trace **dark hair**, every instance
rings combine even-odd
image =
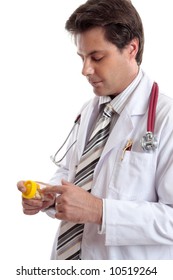
[[[141,64],[144,46],[144,35],[142,22],[140,17],[138,13],[132,4],[130,0],[88,0],[86,3],[78,7],[69,18],[66,23],[65,29],[74,35],[84,32],[95,27],[103,27],[105,30],[105,38],[109,41],[117,46],[120,51],[129,44],[132,39],[138,38],[139,42],[139,48],[138,52],[136,56],[136,60],[139,66]]]

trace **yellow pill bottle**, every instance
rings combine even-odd
[[[28,180],[24,182],[24,187],[25,185],[26,190],[23,194],[22,192],[22,196],[27,199],[31,199],[35,198],[38,199],[42,199],[42,195],[39,191],[41,188],[40,184],[37,183],[37,182],[29,180]]]

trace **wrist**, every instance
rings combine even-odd
[[[96,198],[94,204],[93,202],[94,206],[93,212],[91,216],[92,216],[91,219],[92,217],[92,222],[96,224],[101,225],[102,223],[103,207],[103,203],[102,199],[98,198]]]

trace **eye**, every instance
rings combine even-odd
[[[92,60],[96,62],[98,62],[102,60],[103,58],[103,56],[99,57],[92,57]]]

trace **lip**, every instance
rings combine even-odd
[[[89,81],[89,82],[93,87],[97,87],[103,82],[101,81]]]

